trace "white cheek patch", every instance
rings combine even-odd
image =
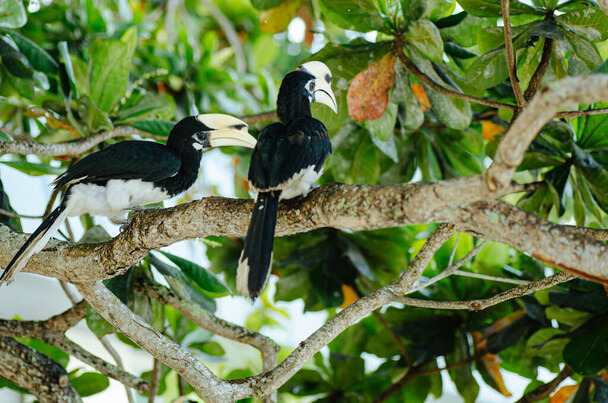
[[[203,145],[197,142],[194,142],[192,145],[193,148],[197,150],[202,150],[204,148]]]

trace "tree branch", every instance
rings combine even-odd
[[[267,371],[276,365],[277,357],[280,347],[271,339],[255,331],[242,327],[219,318],[209,312],[198,305],[190,301],[182,300],[169,289],[159,284],[146,279],[140,279],[135,285],[136,290],[151,298],[155,299],[165,305],[169,305],[177,310],[190,320],[198,325],[202,328],[220,336],[243,343],[248,344],[256,348],[261,352],[264,371]]]
[[[513,46],[510,17],[510,5],[509,0],[501,0],[501,4],[503,19],[505,42],[505,48],[510,80],[515,98],[518,106],[520,108],[524,107],[526,103],[519,84],[519,80],[517,76],[516,61]]]
[[[564,380],[574,373],[572,369],[567,365],[565,365],[561,372],[551,381],[538,387],[522,396],[523,397],[516,402],[518,403],[530,403],[535,402],[548,397]]]
[[[463,310],[477,311],[482,310],[508,300],[531,294],[537,291],[552,287],[557,284],[565,282],[574,278],[572,274],[562,272],[537,281],[531,282],[525,285],[508,290],[486,299],[482,299],[466,301],[437,301],[417,299],[405,297],[399,297],[394,300],[405,305],[436,309]]]
[[[524,95],[526,101],[530,100],[537,92],[541,82],[546,72],[550,59],[553,47],[553,40],[549,38],[544,38],[544,42],[543,49],[540,62],[529,83]]]
[[[75,284],[78,290],[98,313],[130,339],[147,351],[153,356],[172,368],[189,383],[206,402],[222,402],[234,400],[235,389],[232,384],[219,378],[204,365],[182,347],[154,329],[140,317],[131,311],[99,281],[91,283],[79,283]]]
[[[65,369],[53,360],[32,348],[9,337],[0,336],[0,375],[10,381],[34,394],[42,402],[63,402],[68,403],[81,402],[81,398],[71,385]]]
[[[598,102],[608,99],[608,74],[602,74],[589,76],[569,77],[552,83],[539,92],[511,125],[497,149],[492,165],[488,168],[487,175],[489,189],[496,189],[509,184],[516,168],[521,162],[525,153],[532,141],[545,124],[554,117],[557,112],[569,105],[581,103]]]

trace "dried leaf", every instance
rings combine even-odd
[[[300,8],[299,14],[300,18],[304,21],[305,25],[305,30],[304,43],[306,47],[310,49],[312,45],[314,38],[314,33],[311,31],[314,27],[314,22],[311,8],[308,6],[304,6]]]
[[[375,120],[381,117],[384,113],[387,107],[389,98],[389,92],[393,85],[395,69],[395,57],[393,53],[388,53],[379,60],[369,65],[367,69],[356,75],[351,84],[348,90],[347,97],[348,110],[349,114],[355,121],[370,120]]]
[[[341,285],[344,297],[344,301],[342,305],[338,308],[343,309],[345,308],[359,299],[359,295],[358,294],[351,286],[344,284]]]
[[[291,21],[295,16],[301,4],[301,0],[286,0],[278,6],[270,9],[261,10],[259,20],[262,31],[273,34],[279,33],[285,31]]]
[[[494,384],[492,386],[504,396],[507,397],[513,396],[506,387],[500,370],[499,359],[497,355],[493,354],[485,354],[481,359],[482,366],[484,365],[488,375],[491,376],[492,380]]]
[[[485,140],[489,141],[493,141],[497,135],[503,134],[506,131],[503,127],[489,120],[482,120],[482,136]]]
[[[550,403],[563,403],[567,401],[574,393],[578,388],[580,384],[574,385],[567,385],[562,387],[550,397]]]
[[[416,83],[412,83],[411,86],[413,92],[420,105],[423,112],[425,112],[431,109],[432,107],[422,84]]]
[[[47,125],[53,128],[62,129],[70,131],[76,138],[80,138],[80,136],[76,130],[69,124],[64,122],[57,118],[50,112],[41,108],[35,107],[31,108],[24,112],[24,115],[34,117],[45,117]]]

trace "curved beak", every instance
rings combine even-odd
[[[332,75],[330,70],[324,63],[317,61],[310,61],[299,66],[298,69],[306,71],[315,77],[315,89],[313,93],[313,97],[312,102],[317,102],[326,105],[335,113],[337,113],[337,104],[334,93],[331,88]]]
[[[315,89],[313,93],[313,102],[317,102],[325,105],[329,107],[334,113],[338,113],[337,110],[337,103],[331,87],[329,83],[322,79],[317,79]]]
[[[196,117],[196,119],[210,130],[197,133],[196,140],[202,144],[204,148],[212,147],[231,146],[240,146],[250,148],[254,148],[257,142],[255,138],[248,133],[248,125],[239,119],[225,114],[203,114]]]

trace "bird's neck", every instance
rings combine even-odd
[[[197,178],[200,166],[202,156],[202,152],[191,147],[186,147],[186,149],[176,150],[179,154],[181,158],[181,165],[179,171],[173,176],[160,181],[159,185],[167,191],[172,197],[188,189],[193,185]]]
[[[280,93],[277,102],[277,115],[280,121],[284,123],[288,123],[299,118],[312,117],[310,103],[307,97],[301,96],[282,96]]]

